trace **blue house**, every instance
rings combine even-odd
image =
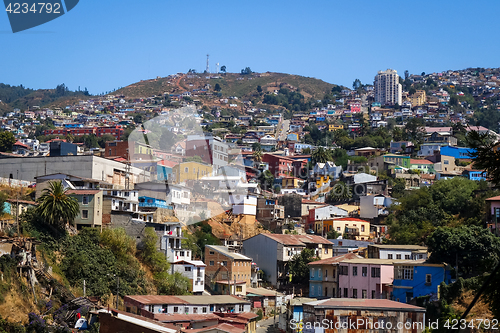
[[[450,271],[446,269],[446,264],[432,264],[422,260],[411,260],[413,261],[395,262],[394,265],[393,295],[393,299],[400,302],[407,303],[412,299],[417,297],[430,295],[432,299],[437,299],[438,295],[438,288],[442,281],[449,285],[451,281]]]
[[[172,168],[168,166],[163,166],[165,165],[158,164],[157,167],[157,180],[161,180],[162,181],[170,179],[172,176]]]
[[[139,207],[158,208],[173,209],[173,207],[167,204],[165,200],[154,198],[152,197],[143,196],[139,197]]]
[[[471,180],[477,181],[486,180],[487,174],[487,172],[486,171],[478,170],[466,170],[461,174],[465,177]]]
[[[311,266],[310,268],[309,289],[309,297],[315,297],[313,298],[322,297],[323,295],[323,289],[322,284],[323,280],[322,271],[322,267],[320,266]]]
[[[440,150],[440,154],[443,155],[447,156],[451,156],[457,159],[471,159],[470,154],[470,153],[475,151],[474,149],[462,147],[447,146],[443,146]]]

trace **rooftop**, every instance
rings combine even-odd
[[[252,259],[238,253],[232,252],[226,247],[225,246],[211,245],[206,245],[206,248],[216,251],[234,260],[247,260],[252,261]]]
[[[316,308],[343,309],[356,309],[365,310],[380,309],[396,311],[400,312],[402,310],[416,312],[425,312],[425,308],[415,306],[399,302],[389,300],[385,299],[359,299],[337,298],[333,298],[329,299],[310,302],[304,304],[313,306]]]
[[[397,245],[377,244],[371,244],[368,246],[376,247],[382,249],[396,249],[415,250],[427,250],[427,247],[423,246],[415,245]]]
[[[351,259],[359,259],[363,257],[361,257],[353,253],[348,253],[346,254],[316,261],[311,262],[307,265],[330,265],[342,262],[343,261]]]
[[[307,244],[322,244],[331,245],[331,243],[326,239],[320,236],[314,235],[298,235],[276,234],[261,234],[274,240],[279,243],[286,245],[300,245],[304,246]]]
[[[218,304],[244,304],[249,302],[233,295],[213,295],[209,296],[203,295],[182,295],[178,296],[164,295],[127,295],[125,297],[145,305],[150,304]]]

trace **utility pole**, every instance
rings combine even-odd
[[[277,300],[278,296],[277,293],[277,289],[275,292],[275,298],[274,313],[274,327],[276,327],[276,322],[277,306]]]
[[[86,297],[86,283],[84,279],[83,282],[83,296]]]
[[[17,232],[17,236],[20,237],[20,231],[18,215],[19,215],[19,191],[16,191],[16,220]],[[19,182],[19,170],[17,170],[17,179]],[[20,190],[20,188],[17,189]]]
[[[119,293],[119,276],[117,276],[117,285],[116,300],[116,308],[118,311],[118,307]]]

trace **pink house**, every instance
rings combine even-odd
[[[393,263],[399,260],[377,259],[361,259],[357,259],[345,260],[339,264],[338,283],[339,290],[338,297],[349,298],[380,299],[389,299],[392,292],[392,286],[394,275]]]
[[[489,224],[489,226],[491,230],[495,229],[495,214],[498,209],[500,215],[500,196],[496,196],[491,198],[485,199],[490,203],[491,219],[491,224]],[[500,223],[500,218],[497,218],[497,223]]]

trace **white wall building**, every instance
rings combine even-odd
[[[396,104],[402,105],[402,86],[399,82],[399,76],[396,70],[389,69],[385,71],[379,71],[375,77],[374,84],[375,102],[380,103],[383,105],[392,105]]]
[[[178,261],[171,264],[173,272],[178,272],[189,279],[191,283],[191,292],[196,295],[200,295],[204,292],[205,278],[205,269],[206,265],[202,261],[196,260],[181,260],[183,261]]]

